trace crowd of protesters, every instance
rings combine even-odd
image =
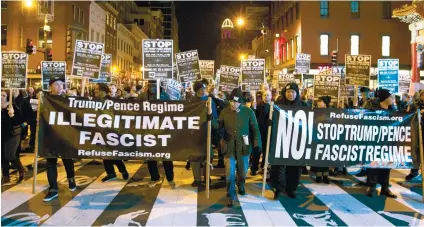
[[[238,193],[242,195],[246,194],[244,186],[249,167],[251,176],[264,173],[266,144],[268,135],[268,128],[272,123],[269,117],[272,102],[281,106],[299,106],[307,108],[361,108],[375,110],[385,110],[405,112],[413,112],[419,109],[424,110],[424,91],[420,91],[413,96],[406,94],[395,96],[385,89],[378,89],[374,91],[366,87],[360,89],[360,99],[356,101],[353,97],[342,97],[337,106],[331,106],[331,97],[327,96],[319,97],[315,104],[313,97],[307,88],[301,89],[297,83],[290,83],[282,87],[280,91],[265,84],[257,92],[243,91],[239,88],[229,91],[219,91],[215,85],[204,79],[193,83],[189,86],[181,90],[181,98],[187,100],[206,100],[210,97],[212,101],[212,112],[207,115],[212,123],[212,129],[211,150],[218,153],[218,158],[216,168],[225,168],[226,177],[220,180],[226,180],[227,186],[228,205],[233,206],[237,185]],[[13,90],[11,99],[9,91],[2,90],[2,185],[11,182],[10,175],[11,167],[16,168],[18,173],[18,182],[23,181],[27,169],[20,163],[20,151],[33,152],[35,148],[38,100],[37,95],[40,91],[30,87],[26,90]],[[162,86],[158,92],[156,83],[148,82],[143,85],[119,86],[115,84],[96,84],[90,89],[85,90],[84,97],[88,98],[111,99],[122,99],[146,101],[157,100],[159,95],[160,100],[171,99]],[[280,193],[285,193],[288,197],[296,198],[296,191],[302,174],[308,174],[306,167],[296,166],[283,166],[273,165],[270,169],[270,182],[275,192],[275,198],[279,197]],[[367,186],[366,195],[373,196],[377,183],[382,185],[381,196],[396,197],[389,189],[390,169],[363,169],[357,176],[367,176]],[[43,201],[50,201],[58,196],[57,173],[57,158],[47,158],[47,173],[50,189]],[[106,182],[117,178],[114,168],[115,164],[124,179],[128,179],[129,175],[127,171],[123,160],[102,160],[107,175],[101,181]],[[336,174],[347,174],[346,168],[311,167],[310,171],[314,173],[316,182],[330,184],[329,176]],[[187,162],[186,169],[192,169],[193,175],[192,187],[198,187],[204,185],[206,180],[206,163],[196,162]],[[80,96],[81,91],[73,88],[64,89],[64,80],[50,80],[50,91],[44,95],[75,96]],[[62,159],[65,166],[70,191],[75,190],[77,186],[74,177],[74,162],[79,160]],[[151,179],[147,187],[153,187],[160,182],[160,178],[157,161],[147,161],[149,171]],[[171,188],[175,188],[173,161],[162,161],[166,177]],[[416,164],[405,180],[410,181],[419,174],[419,164]],[[22,144],[26,139],[30,140],[28,148],[23,149]],[[211,152],[212,161],[214,152]]]

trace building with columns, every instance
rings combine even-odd
[[[409,29],[411,33],[411,39],[410,43],[411,47],[411,78],[410,93],[411,95],[419,89],[417,87],[421,80],[421,70],[424,66],[423,62],[424,60],[424,1],[413,1],[412,4],[404,5],[400,8],[393,10],[393,17],[401,20],[399,21],[409,24]]]

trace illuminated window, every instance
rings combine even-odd
[[[358,55],[359,53],[359,35],[351,35],[351,49],[350,47],[351,51],[350,50],[351,54],[352,55]]]
[[[386,57],[390,56],[390,36],[382,36],[382,56],[388,56]]]
[[[329,15],[329,4],[328,0],[323,0],[325,1],[320,1],[320,16],[323,17],[328,17]]]
[[[320,37],[320,54],[326,56],[324,55],[328,55],[328,40],[329,38],[327,34],[321,34]]]
[[[291,58],[294,59],[294,52],[295,48],[294,45],[294,41],[295,40],[291,39]]]
[[[351,17],[354,18],[359,18],[360,16],[360,14],[359,1],[351,1]]]

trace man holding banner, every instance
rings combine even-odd
[[[391,198],[396,198],[397,196],[390,191],[389,187],[390,169],[386,168],[368,168],[367,174],[369,186],[366,192],[366,196],[372,197],[374,193],[377,183],[381,184],[381,190],[380,195],[384,195]],[[389,90],[385,89],[377,89],[376,92],[376,99],[369,101],[365,107],[366,109],[373,110],[392,110],[393,106],[393,98]]]
[[[224,137],[221,141],[222,152],[225,157],[224,161],[226,169],[226,174],[228,206],[233,208],[234,201],[236,196],[235,187],[235,182],[236,166],[237,168],[237,177],[238,191],[240,195],[245,195],[245,182],[249,164],[249,157],[253,147],[261,152],[262,147],[258,124],[253,110],[241,105],[243,98],[243,93],[238,87],[230,93],[230,106],[223,110],[219,118],[219,127],[224,129]]]

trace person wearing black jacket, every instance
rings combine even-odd
[[[50,201],[58,197],[58,189],[57,174],[58,176],[57,167],[57,162],[58,158],[46,158],[47,162],[47,176],[49,184],[49,190],[45,197],[42,201],[46,202]],[[76,189],[75,177],[74,162],[72,159],[62,158],[62,161],[64,164],[67,176],[69,188],[70,191],[75,191]],[[63,88],[64,82],[62,79],[56,79],[50,79],[49,84],[50,90],[50,94],[46,95],[59,96],[65,96],[65,92]]]
[[[107,182],[111,180],[113,180],[117,177],[115,172],[114,165],[116,165],[124,180],[126,180],[130,177],[126,169],[126,167],[123,161],[121,160],[112,160],[104,159],[103,162],[104,168],[107,174],[102,180],[102,182]],[[109,87],[105,84],[103,83],[99,83],[101,84],[97,84],[97,87],[94,93],[95,94],[95,98],[102,99],[117,99],[116,94],[115,92],[110,93],[109,91],[110,91]],[[114,84],[110,86],[115,86],[114,92],[116,90],[116,86]]]
[[[252,162],[250,175],[255,176],[257,173],[259,166],[259,161],[262,153],[261,169],[263,170],[265,163],[265,154],[267,142],[268,128],[269,117],[270,107],[270,103],[272,99],[272,96],[271,91],[267,90],[262,93],[262,97],[261,98],[262,102],[257,105],[256,108],[254,105],[254,110],[259,127],[260,135],[261,135],[262,147],[261,152],[256,151],[255,149],[252,153]]]
[[[18,108],[22,115],[22,119],[24,123],[25,127],[22,128],[20,137],[20,141],[19,145],[17,149],[17,156],[19,157],[20,154],[22,150],[22,141],[27,137],[28,133],[28,126],[30,121],[34,121],[36,117],[33,116],[34,112],[30,103],[28,99],[28,96],[25,90],[19,90],[14,90],[14,95],[16,91],[18,95],[15,98],[15,104],[17,108]]]
[[[290,198],[296,198],[295,192],[300,181],[300,177],[302,172],[303,166],[292,166],[272,165],[270,173],[271,175],[271,183],[276,190],[275,191],[274,198],[277,199],[279,194],[284,191]],[[307,107],[306,103],[300,100],[300,95],[298,85],[295,83],[290,83],[283,88],[281,92],[281,99],[275,103],[278,105],[298,107],[297,106],[303,107]]]
[[[366,191],[366,196],[372,197],[375,191],[376,185],[377,183],[381,184],[381,190],[380,195],[384,195],[391,198],[396,198],[397,196],[392,193],[389,188],[390,169],[384,168],[367,168],[367,175],[368,187]],[[365,109],[374,110],[389,110],[389,111],[393,110],[393,105],[394,101],[392,96],[389,90],[385,89],[378,89],[375,93],[376,99],[368,100],[366,106],[365,104]]]
[[[37,122],[38,101],[37,95],[33,87],[30,87],[27,89],[28,93],[28,97],[27,98],[31,106],[32,110],[28,117],[28,126],[29,124],[31,134],[30,135],[29,148],[28,148],[30,152],[34,151],[35,147],[36,130]]]
[[[10,183],[10,166],[9,162],[16,166],[18,169],[19,174],[18,183],[22,181],[26,172],[25,169],[20,161],[19,156],[16,155],[17,147],[19,146],[21,130],[22,130],[21,125],[23,122],[22,114],[21,113],[15,104],[8,103],[8,95],[6,91],[1,91],[1,105],[2,109],[1,118],[1,155],[2,177],[1,184]]]
[[[224,157],[221,151],[222,150],[219,142],[223,135],[223,131],[222,129],[218,129],[216,130],[212,130],[211,134],[212,140],[212,144],[218,151],[218,164],[213,167],[218,168],[225,168],[224,159]],[[218,91],[214,86],[210,86],[209,89],[209,96],[215,104],[217,112],[217,116],[218,118],[220,114],[223,109],[227,106],[224,100],[218,98]]]

